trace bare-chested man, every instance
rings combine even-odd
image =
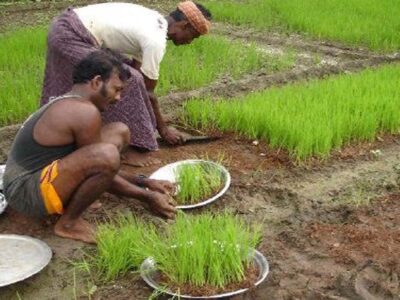
[[[16,137],[9,155],[4,176],[4,188],[6,199],[11,207],[24,214],[40,217],[50,214],[62,214],[54,228],[55,234],[62,237],[80,240],[87,242],[94,242],[94,228],[80,216],[103,193],[107,191],[116,194],[138,199],[148,204],[153,211],[169,218],[174,218],[175,210],[169,192],[174,188],[169,182],[144,179],[132,176],[130,179],[120,171],[120,153],[130,141],[130,133],[128,127],[121,123],[112,123],[102,126],[101,113],[108,105],[119,101],[124,84],[130,75],[116,55],[110,52],[99,50],[88,54],[73,70],[73,89],[66,94],[55,99],[30,116],[25,122]],[[138,185],[148,187],[144,189]]]

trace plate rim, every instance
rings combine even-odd
[[[35,243],[37,245],[43,249],[43,254],[44,252],[43,258],[38,266],[38,268],[34,271],[29,272],[24,275],[20,276],[20,278],[7,281],[0,282],[0,288],[3,287],[22,281],[38,273],[44,269],[49,263],[50,262],[53,255],[51,248],[43,241],[39,239],[29,236],[25,235],[11,234],[0,234],[0,240],[3,239],[12,239],[23,240]]]
[[[232,292],[225,292],[221,294],[206,296],[179,295],[167,289],[163,289],[162,287],[154,285],[152,281],[151,282],[146,274],[149,271],[147,265],[151,265],[154,271],[156,270],[155,265],[155,260],[151,257],[147,257],[140,266],[140,275],[143,280],[151,287],[156,290],[169,295],[174,296],[180,297],[186,299],[214,299],[228,297],[241,294],[247,291],[252,288],[252,287],[240,289]],[[270,270],[268,262],[266,258],[261,252],[256,249],[249,250],[249,255],[253,255],[253,260],[260,266],[261,263],[265,265],[265,271],[260,275],[258,280],[254,283],[253,287],[257,286],[265,280],[268,275]]]
[[[212,197],[208,199],[195,204],[185,205],[177,205],[176,208],[185,210],[186,209],[191,209],[201,207],[211,203],[215,201],[219,198],[224,194],[225,194],[229,187],[230,187],[231,181],[231,176],[228,170],[221,164],[217,163],[213,161],[201,159],[186,159],[188,160],[183,160],[177,161],[173,163],[168,164],[158,169],[152,173],[149,177],[151,179],[156,179],[158,178],[154,178],[154,173],[155,174],[164,168],[166,168],[165,169],[174,167],[181,164],[190,163],[203,162],[212,164],[216,166],[225,174],[226,178],[225,184],[223,188],[215,195]]]

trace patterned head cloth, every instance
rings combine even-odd
[[[202,35],[203,35],[208,33],[211,26],[211,23],[206,19],[202,13],[197,7],[195,3],[191,1],[185,1],[178,4],[178,8],[186,17],[192,26]]]

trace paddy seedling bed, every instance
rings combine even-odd
[[[205,145],[187,145],[176,148],[163,148],[156,154],[164,163],[201,156],[207,152],[214,158],[222,150],[233,160],[228,167],[232,175],[232,186],[224,198],[212,205],[213,211],[233,210],[248,221],[255,221],[262,226],[263,241],[258,248],[267,255],[272,264],[273,275],[256,289],[241,298],[247,300],[283,299],[297,298],[302,299],[335,299],[340,298],[353,299],[367,296],[377,299],[396,299],[400,292],[395,280],[399,275],[399,245],[397,228],[400,214],[396,168],[400,146],[396,143],[398,136],[379,133],[377,140],[356,143],[334,151],[334,155],[325,161],[313,160],[311,164],[293,165],[286,152],[281,149],[271,149],[261,140],[258,145],[252,145],[253,140],[229,133],[224,135],[222,139]],[[244,44],[254,42],[285,51],[295,49],[295,67],[281,71],[257,71],[241,75],[236,79],[224,77],[195,90],[170,93],[159,100],[164,109],[176,117],[176,110],[187,98],[209,96],[238,97],[254,91],[306,79],[323,78],[331,74],[357,72],[365,68],[396,60],[395,55],[372,54],[369,50],[349,47],[350,43],[334,38],[328,41],[324,38],[319,39],[313,34],[303,35],[304,30],[295,30],[301,34],[288,33],[295,29],[284,28],[267,30],[223,24],[224,28],[215,32]],[[137,273],[129,271],[109,282],[93,282],[91,277],[76,270],[75,275],[68,261],[78,259],[83,247],[81,243],[55,237],[51,226],[21,220],[7,212],[0,216],[0,232],[32,235],[44,240],[54,250],[54,259],[44,271],[26,282],[5,288],[0,291],[0,299],[49,299],[50,295],[58,299],[90,298],[133,299],[148,299],[154,293],[139,277]],[[96,213],[88,212],[84,217],[92,221],[106,219],[108,214],[131,211],[149,221],[155,221],[158,229],[165,226],[164,222],[143,210],[139,204],[106,194],[101,199],[105,210]],[[43,23],[49,13],[55,15],[57,10],[45,11],[38,10],[1,14],[0,25]],[[15,131],[4,128],[0,131],[0,158],[4,161]],[[169,2],[146,2],[140,3],[171,8],[177,3]],[[139,173],[150,174],[162,165],[142,169]],[[371,150],[382,154],[373,156]],[[64,7],[70,6],[70,2],[65,2]],[[363,42],[356,47],[368,45]],[[128,168],[132,173],[138,170]]]
[[[400,9],[400,4],[392,1],[368,0],[352,0],[348,1],[332,0],[322,2],[314,0],[299,1],[283,0],[275,0],[221,1],[209,0],[207,4],[214,13],[216,20],[236,24],[250,26],[265,30],[279,29],[288,32],[296,32],[315,38],[341,42],[345,44],[356,46],[365,46],[376,51],[396,51],[400,45],[400,36],[396,30],[400,23],[392,12]]]
[[[234,132],[252,139],[263,138],[273,148],[281,148],[287,150],[296,160],[304,160],[313,156],[324,158],[328,155],[332,149],[337,149],[352,142],[367,140],[373,140],[379,132],[398,133],[400,128],[400,112],[398,108],[400,104],[400,94],[397,88],[400,69],[399,65],[392,65],[351,75],[345,75],[324,80],[314,81],[303,84],[296,84],[280,88],[276,88],[252,94],[237,100],[192,100],[186,103],[185,108],[184,122],[204,130],[208,128]]]

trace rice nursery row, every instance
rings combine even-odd
[[[192,44],[184,47],[178,47],[168,44],[166,53],[161,66],[161,77],[157,89],[157,94],[162,95],[172,91],[179,91],[193,89],[209,84],[225,74],[236,78],[244,73],[264,67],[276,70],[286,68],[292,65],[294,61],[292,55],[285,55],[279,58],[273,59],[267,54],[256,49],[255,45],[243,45],[237,42],[231,42],[225,38],[216,36],[208,36],[198,40]],[[38,107],[43,77],[46,51],[46,42],[47,28],[40,27],[23,28],[0,35],[0,63],[2,67],[0,74],[0,105],[2,109],[0,113],[0,126],[22,121]]]
[[[375,70],[371,69],[357,74],[339,76],[325,80],[316,80],[305,83],[297,83],[281,88],[276,88],[247,95],[242,98],[213,100],[214,99],[195,99],[186,103],[184,107],[183,122],[195,127],[205,129],[217,129],[225,132],[233,131],[252,139],[264,138],[272,148],[284,148],[298,160],[304,160],[314,155],[322,158],[327,157],[331,150],[355,141],[372,140],[379,132],[398,133],[400,128],[400,92],[399,88],[400,80],[400,66],[396,64],[385,66]]]
[[[248,0],[242,1],[210,0],[205,2],[214,15],[216,20],[229,22],[240,25],[248,25],[262,29],[280,28],[286,31],[302,33],[317,38],[343,42],[351,45],[366,46],[374,50],[391,51],[397,50],[400,45],[400,21],[394,12],[400,10],[400,2],[387,0],[328,0],[324,1],[316,0]]]
[[[99,225],[97,238],[98,244],[97,254],[88,259],[83,265],[97,273],[96,277],[102,281],[110,281],[130,271],[137,269],[145,258],[151,257],[156,261],[158,269],[167,277],[170,282],[200,286],[207,284],[217,287],[222,287],[229,283],[243,280],[247,269],[252,261],[248,250],[254,249],[260,241],[260,228],[247,224],[241,219],[226,212],[216,215],[209,213],[205,213],[198,215],[187,215],[181,212],[177,214],[176,222],[160,230],[153,225],[137,219],[133,215],[121,216],[107,224]]]

